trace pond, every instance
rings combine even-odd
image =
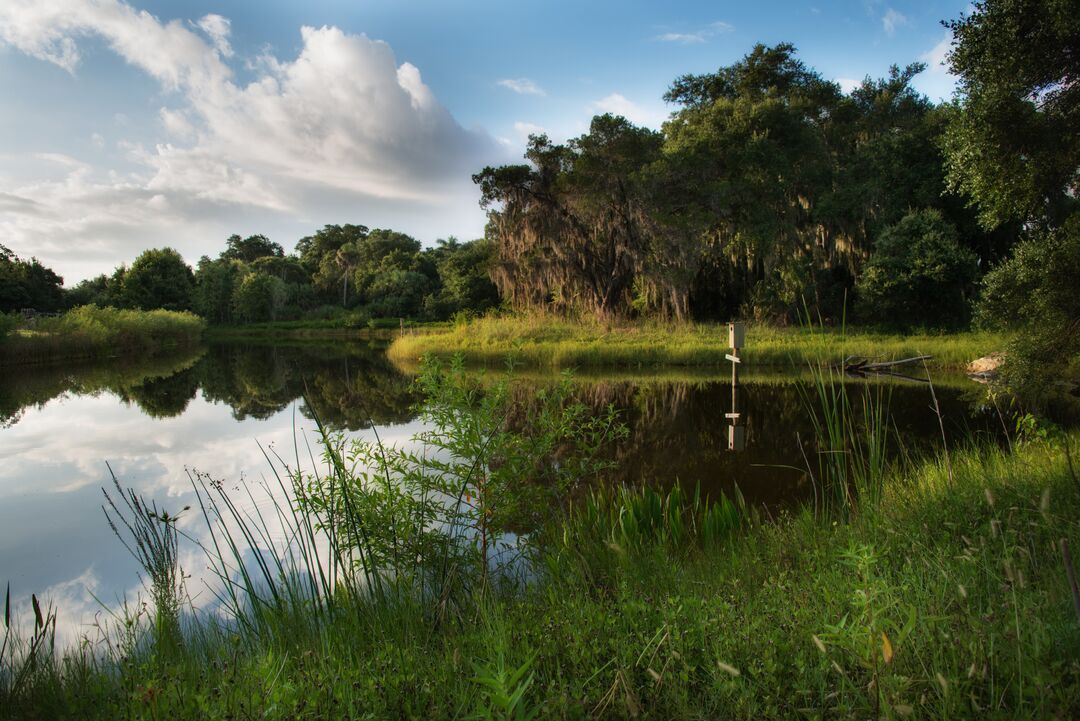
[[[384,443],[403,444],[421,428],[412,409],[418,400],[410,375],[385,359],[386,340],[345,343],[220,344],[163,358],[116,360],[106,364],[7,369],[0,380],[0,582],[10,582],[13,603],[24,610],[32,592],[58,607],[61,640],[77,639],[108,608],[138,599],[142,585],[136,564],[104,521],[102,488],[111,488],[111,474],[172,513],[196,503],[190,474],[201,471],[236,488],[260,486],[273,476],[266,453],[306,457],[315,442],[313,412],[329,427],[356,437],[371,437],[374,425]],[[699,486],[708,494],[738,490],[748,502],[775,509],[813,497],[803,452],[814,431],[807,412],[808,373],[744,371],[733,394],[730,370],[592,371],[575,374],[578,397],[598,409],[612,403],[631,432],[612,449],[614,482]],[[848,380],[853,396],[881,392],[887,400],[896,436],[910,452],[938,445],[941,433],[928,385],[917,380]],[[1003,422],[981,387],[960,375],[934,377],[947,435],[957,440],[973,433],[1001,437]],[[194,600],[212,598],[205,585],[206,563],[193,543],[180,556]],[[180,529],[197,537],[205,524],[194,510],[181,516]],[[524,390],[556,379],[552,374],[521,372]]]

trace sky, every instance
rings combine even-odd
[[[220,252],[228,235],[262,233],[291,250],[297,240],[328,224],[354,223],[405,231],[427,245],[450,236],[466,240],[482,236],[485,219],[471,175],[487,165],[519,162],[529,133],[545,132],[558,142],[585,133],[592,115],[609,111],[658,130],[672,109],[661,98],[671,81],[684,73],[706,73],[739,60],[757,43],[793,42],[805,63],[847,90],[866,76],[882,77],[892,64],[928,63],[914,86],[934,100],[949,100],[956,81],[941,64],[951,40],[941,21],[959,17],[968,3],[889,0],[746,2],[533,1],[375,0],[217,0],[1,0],[0,7],[0,243],[24,258],[34,256],[64,276],[67,285],[112,269],[150,247],[176,247],[190,263]]]

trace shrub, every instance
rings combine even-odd
[[[1080,295],[1077,291],[1077,280],[1080,276],[1080,213],[1074,213],[1061,229],[1036,234],[1020,243],[1015,249],[1013,256],[989,272],[983,280],[981,297],[976,310],[976,321],[984,328],[1020,330],[1019,336],[1010,344],[1004,371],[1006,381],[1014,390],[1031,399],[1038,399],[1052,385],[1045,381],[1057,379],[1080,353]]]
[[[3,340],[7,335],[18,327],[19,323],[19,319],[17,315],[13,314],[8,314],[0,312],[0,340]]]
[[[259,273],[249,273],[243,277],[233,293],[232,304],[237,319],[248,322],[260,322],[277,320],[279,314],[284,307],[287,296],[287,288],[279,278]]]
[[[973,253],[958,243],[956,230],[936,209],[925,209],[909,213],[897,223],[885,229],[876,241],[874,250],[856,285],[858,315],[865,321],[899,328],[924,327],[953,327],[963,325],[969,320],[971,300],[978,271],[977,260]]]
[[[47,361],[59,358],[89,357],[133,352],[152,353],[162,348],[196,344],[200,339],[206,322],[192,313],[160,310],[149,311],[123,310],[110,307],[103,308],[87,305],[70,310],[61,317],[39,320],[33,336],[14,338],[4,344],[5,352],[0,359],[0,363],[17,363]]]
[[[191,269],[176,250],[169,248],[145,250],[122,275],[119,297],[122,304],[127,307],[148,310],[161,308],[167,310],[182,311],[191,310],[195,280]]]

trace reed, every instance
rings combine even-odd
[[[144,499],[131,489],[123,489],[110,466],[109,471],[114,487],[114,496],[103,490],[106,501],[102,508],[109,527],[147,575],[154,612],[154,629],[153,638],[160,652],[168,653],[176,651],[181,642],[180,611],[183,594],[183,574],[178,563],[178,531],[176,525],[179,515],[158,508],[155,502]]]

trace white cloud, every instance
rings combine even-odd
[[[138,233],[144,248],[164,218],[173,224],[167,237],[190,237],[207,232],[207,217],[222,221],[211,241],[218,244],[229,218],[264,210],[278,219],[317,218],[316,223],[350,221],[395,226],[414,234],[443,220],[444,229],[430,234],[474,233],[483,223],[470,173],[503,157],[504,149],[486,133],[461,127],[424,82],[417,66],[397,62],[389,44],[331,27],[302,27],[300,52],[291,60],[266,53],[249,65],[255,77],[245,84],[236,79],[226,59],[232,55],[229,20],[217,15],[205,15],[197,23],[163,22],[118,0],[57,0],[39,5],[36,0],[4,0],[0,7],[0,46],[5,44],[74,72],[80,59],[76,39],[98,36],[129,64],[158,80],[169,104],[158,112],[166,138],[150,147],[129,147],[127,157],[139,170],[105,174],[84,169],[52,182],[0,180],[0,191],[32,199],[49,212],[32,216],[10,211],[0,215],[0,230],[20,252],[71,266],[72,257],[59,251],[69,243],[87,258],[102,259],[113,241],[119,249],[101,268],[131,258],[121,238]],[[337,217],[318,217],[330,208]]]
[[[951,97],[957,86],[958,78],[949,72],[947,57],[952,45],[953,39],[951,32],[947,31],[941,40],[931,48],[920,55],[918,59],[927,64],[927,69],[913,80],[913,84],[918,90],[935,100],[947,100]]]
[[[656,36],[656,40],[664,42],[673,42],[683,44],[693,44],[702,43],[706,40],[704,34],[700,32],[690,33],[679,33],[669,32]]]
[[[953,38],[951,32],[946,32],[942,39],[933,47],[920,56],[920,60],[926,63],[928,72],[948,72],[947,56],[951,48]]]
[[[698,44],[706,42],[710,38],[719,34],[731,32],[735,29],[733,25],[722,21],[717,21],[699,30],[690,32],[666,32],[654,37],[655,41],[683,44]]]
[[[622,116],[637,124],[652,127],[659,127],[667,117],[666,111],[661,108],[648,108],[632,101],[621,94],[616,92],[589,104],[586,108],[588,112],[596,114],[610,113],[614,115]]]
[[[849,78],[836,78],[835,82],[840,85],[842,91],[846,94],[850,94],[855,89],[861,85],[861,81]]]
[[[542,96],[546,96],[546,92],[536,84],[533,80],[526,78],[517,78],[515,79],[501,79],[494,83],[498,86],[506,88],[518,94],[528,94]]]
[[[215,48],[225,57],[230,57],[234,54],[228,39],[231,32],[231,21],[218,14],[208,14],[199,20],[196,24],[211,40]]]
[[[882,18],[883,29],[890,37],[894,35],[896,30],[901,27],[910,23],[904,15],[892,8],[888,8]]]
[[[195,138],[196,132],[195,127],[184,110],[180,109],[172,109],[165,107],[159,108],[159,114],[162,124],[169,135],[180,138],[187,139]]]
[[[549,131],[544,127],[528,122],[519,121],[514,123],[514,129],[522,138],[526,138],[530,135],[541,135],[546,134],[550,135]]]

